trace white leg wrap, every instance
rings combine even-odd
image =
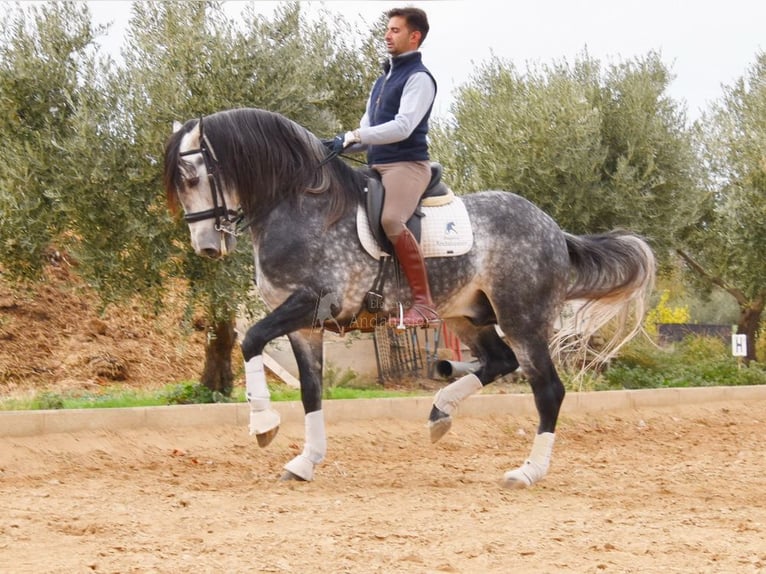
[[[306,435],[304,448],[302,453],[286,464],[284,468],[297,476],[307,481],[312,480],[315,465],[320,464],[325,458],[327,447],[324,418],[322,409],[305,415],[305,431]]]
[[[246,397],[251,406],[251,410],[263,410],[269,407],[270,399],[270,393],[266,381],[262,355],[256,355],[245,363],[246,393]]]
[[[457,408],[460,402],[476,392],[482,389],[483,385],[477,376],[471,373],[462,377],[443,388],[436,394],[433,404],[440,410],[448,415],[452,415]]]
[[[305,426],[306,440],[303,453],[313,464],[319,464],[324,460],[326,453],[327,447],[324,418],[322,409],[305,415]]]
[[[250,425],[249,430],[251,435],[263,434],[279,426],[280,422],[280,416],[276,411],[270,408],[270,393],[266,381],[262,356],[258,355],[245,362],[246,397],[250,407]]]
[[[532,449],[529,457],[522,466],[514,470],[506,472],[504,476],[504,485],[510,487],[522,488],[530,486],[543,478],[547,473],[549,466],[555,438],[555,433],[545,432],[535,436]]]

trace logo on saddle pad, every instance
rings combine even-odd
[[[473,232],[465,206],[461,198],[455,195],[450,191],[447,195],[424,199],[421,203],[419,210],[422,214],[420,218],[421,231],[420,236],[420,244],[424,257],[445,257],[462,255],[470,251],[473,244]],[[360,241],[368,254],[377,259],[391,254],[380,245],[372,232],[366,210],[364,205],[360,205],[357,212],[357,229]]]

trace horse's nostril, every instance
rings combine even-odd
[[[220,257],[220,252],[218,249],[212,248],[206,248],[202,250],[201,255],[207,257],[211,259],[216,259]]]

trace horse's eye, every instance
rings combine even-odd
[[[188,187],[195,187],[199,184],[200,178],[198,177],[189,177],[191,178],[186,178],[185,182]]]

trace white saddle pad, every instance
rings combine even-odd
[[[442,205],[430,206],[425,205],[421,206],[424,216],[421,220],[421,237],[420,244],[424,257],[445,257],[462,255],[468,252],[473,244],[473,233],[465,206],[461,198],[453,195],[450,202]],[[357,228],[359,238],[366,252],[376,259],[391,254],[384,251],[373,236],[364,206],[360,205],[357,212]]]

